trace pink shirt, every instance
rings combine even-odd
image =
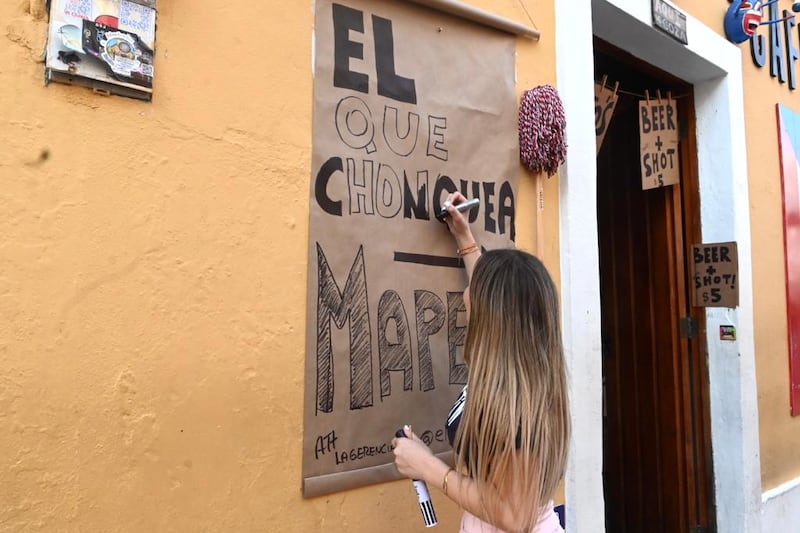
[[[553,502],[550,501],[544,510],[537,524],[531,533],[565,533],[561,527],[558,516],[554,510]],[[504,533],[503,531],[481,520],[468,512],[465,512],[462,517],[460,533]]]

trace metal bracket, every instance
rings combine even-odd
[[[692,339],[697,335],[698,331],[698,325],[697,320],[690,316],[680,318],[680,336],[683,338]]]

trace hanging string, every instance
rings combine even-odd
[[[534,22],[523,1],[524,0],[518,0],[519,3],[529,20],[531,25],[535,28],[534,29],[538,30],[538,28]]]
[[[640,99],[649,99],[645,94],[628,91],[621,89],[617,89],[615,93],[622,94],[636,97]],[[614,87],[602,82],[602,80],[595,80],[595,83],[599,84],[608,90],[613,91]],[[691,94],[687,93],[676,95],[671,96],[673,100],[675,100],[688,97]]]

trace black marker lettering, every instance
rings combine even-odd
[[[466,338],[466,333],[467,325],[458,325],[458,319],[459,313],[466,313],[466,308],[463,299],[463,294],[459,292],[447,292],[448,314],[448,341],[449,363],[449,384],[466,384],[468,372],[466,364],[457,363],[457,348],[464,345]]]
[[[403,371],[403,390],[410,391],[413,387],[413,373],[408,321],[406,313],[399,295],[394,290],[387,290],[381,296],[378,307],[378,339],[381,398],[391,395],[390,371]],[[389,327],[390,321],[393,327]]]
[[[434,390],[435,385],[430,344],[429,337],[441,330],[444,323],[446,312],[443,302],[437,295],[429,291],[417,290],[415,294],[415,309],[418,349],[420,387],[422,391]]]
[[[444,117],[429,116],[429,138],[427,151],[427,155],[444,161],[448,161],[448,152],[444,147],[444,133],[447,128],[447,119]]]
[[[392,21],[373,14],[372,19],[374,37],[377,81],[377,91],[379,95],[399,101],[412,104],[417,104],[415,80],[396,75],[394,49]]]
[[[480,190],[480,182],[471,182],[471,193],[470,190],[470,182],[463,179],[460,182],[460,191],[465,198],[470,199],[480,198],[481,193]],[[474,208],[469,210],[468,219],[470,224],[475,222],[479,214],[479,209]]]
[[[508,225],[510,233],[509,238],[513,243],[515,240],[515,206],[513,189],[508,181],[504,181],[500,187],[499,196],[499,209],[498,213],[499,233],[506,234],[506,220],[508,220]]]
[[[328,413],[333,411],[334,390],[333,369],[333,350],[331,334],[331,320],[340,330],[349,321],[350,357],[350,409],[358,409],[373,406],[371,347],[372,343],[369,317],[365,267],[363,253],[363,245],[359,249],[346,280],[344,291],[340,291],[321,246],[317,242],[318,280],[317,323],[317,411]]]
[[[384,164],[380,164],[378,170],[374,191],[375,195],[375,203],[377,207],[378,214],[384,218],[392,218],[398,214],[402,207],[403,198],[400,182],[396,172],[388,165]]]
[[[322,166],[317,174],[315,181],[315,196],[317,203],[323,211],[336,216],[342,216],[342,202],[332,200],[327,193],[327,185],[334,172],[339,171],[343,171],[343,166],[342,159],[338,157],[330,157]]]
[[[374,140],[374,126],[370,109],[364,101],[357,97],[353,96],[341,99],[337,105],[335,116],[336,129],[340,139],[349,147],[357,150],[364,149],[369,155],[377,150]]]
[[[363,59],[363,43],[351,41],[349,35],[350,30],[364,34],[363,12],[335,3],[333,5],[334,51],[334,69],[333,86],[353,90],[364,93],[368,93],[368,76],[363,73],[350,71],[350,58]]]
[[[483,197],[484,223],[485,230],[491,233],[496,233],[496,222],[492,216],[494,209],[493,199],[494,195],[494,182],[483,182],[484,198]]]
[[[429,220],[430,216],[427,208],[428,200],[427,193],[429,188],[428,183],[429,179],[429,175],[428,171],[420,171],[416,173],[416,199],[409,185],[408,175],[404,173],[404,218],[410,219],[413,213],[414,218],[424,220]]]
[[[418,139],[420,118],[418,114],[410,112],[406,113],[406,117],[401,133],[401,127],[398,109],[387,105],[384,110],[384,119],[383,132],[386,143],[390,150],[397,155],[404,157],[410,155],[414,151]]]
[[[354,159],[348,157],[347,162],[347,179],[350,202],[349,210],[351,215],[361,213],[369,215],[374,215],[374,201],[373,176],[374,162],[369,160],[363,160],[360,169]]]
[[[435,183],[434,188],[432,202],[433,200],[433,212],[438,214],[441,210],[442,204],[442,194],[445,190],[448,193],[452,193],[457,191],[456,185],[450,177],[445,175],[440,175]]]

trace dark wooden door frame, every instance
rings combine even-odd
[[[669,322],[667,340],[680,355],[670,362],[675,366],[671,369],[676,381],[676,412],[664,414],[676,417],[675,424],[683,434],[677,437],[675,451],[686,470],[679,468],[677,484],[690,488],[692,496],[677,503],[675,509],[679,509],[681,529],[701,526],[707,530],[714,530],[713,484],[709,412],[707,355],[704,351],[706,344],[703,335],[705,328],[701,321],[704,313],[690,307],[688,292],[688,265],[685,251],[692,243],[700,242],[699,197],[697,170],[694,104],[691,86],[637,60],[626,53],[596,39],[595,44],[596,53],[610,57],[629,71],[658,82],[653,87],[672,87],[675,95],[680,96],[679,117],[681,125],[681,184],[663,192],[664,226],[658,230],[666,240],[665,245],[671,248],[672,260],[663,265],[659,275],[669,280],[674,290],[669,294],[670,311],[665,314],[651,313],[659,316],[661,328]],[[682,337],[676,332],[687,331],[686,324],[694,326],[689,337]],[[607,513],[615,500],[607,495]],[[655,438],[656,447],[660,446],[662,435]],[[637,143],[627,148],[639,152]],[[609,73],[597,71],[596,78]],[[664,471],[656,477],[672,474]],[[652,372],[657,372],[654,362]],[[602,194],[598,185],[598,197]]]

